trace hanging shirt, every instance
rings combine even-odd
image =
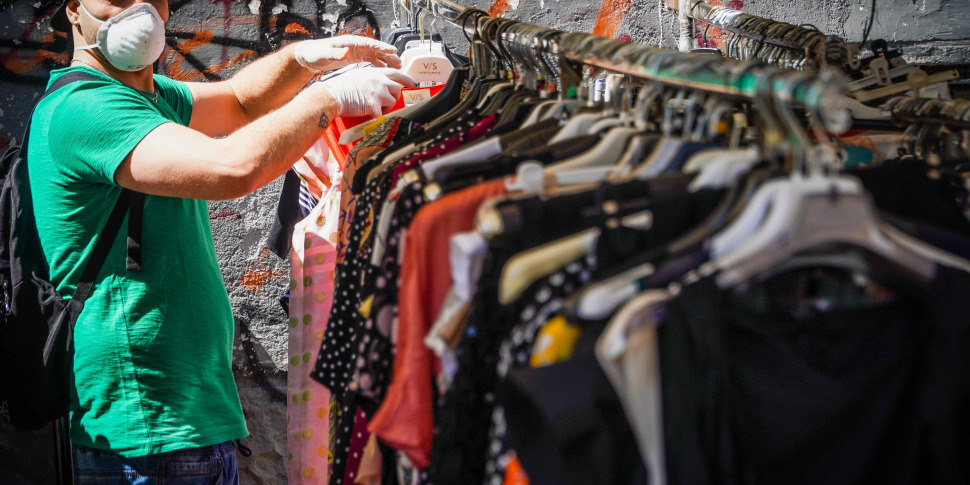
[[[401,271],[401,286],[398,299],[398,340],[394,363],[394,377],[383,404],[371,423],[369,428],[385,442],[406,453],[412,462],[420,468],[428,467],[433,429],[433,403],[435,398],[432,383],[437,367],[431,350],[423,345],[423,340],[435,318],[450,286],[450,267],[440,256],[448,254],[451,235],[473,229],[475,213],[483,201],[506,192],[503,181],[496,181],[449,194],[422,207],[410,224],[407,232]]]
[[[887,483],[953,484],[970,482],[966,457],[970,449],[970,426],[965,416],[970,402],[970,328],[968,300],[962,297],[970,290],[970,275],[941,265],[923,300],[904,297],[868,308],[816,314],[797,319],[779,312],[755,312],[742,302],[743,294],[719,290],[712,276],[685,286],[667,306],[658,330],[668,479],[670,484],[739,483],[817,483],[840,484]]]

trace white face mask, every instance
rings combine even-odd
[[[123,71],[138,71],[155,62],[164,50],[165,42],[165,33],[164,24],[158,12],[150,3],[137,3],[105,21],[99,20],[88,11],[82,2],[79,2],[82,10],[90,17],[101,24],[97,34],[95,44],[75,47],[75,50],[98,48],[108,62],[116,68]]]

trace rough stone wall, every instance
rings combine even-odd
[[[218,253],[238,324],[235,363],[238,383],[251,434],[244,442],[255,451],[253,458],[240,460],[243,483],[281,483],[285,480],[286,320],[278,302],[287,281],[288,264],[265,250],[266,235],[273,218],[280,181],[238,200],[210,203],[210,216]],[[168,45],[158,71],[178,80],[211,81],[227,78],[245,64],[291,40],[337,33],[373,33],[378,26],[387,27],[396,16],[390,0],[171,0]],[[49,30],[48,19],[59,0],[0,0],[0,151],[19,138],[32,105],[43,90],[50,70],[67,64],[66,38]],[[678,35],[676,12],[663,9],[657,1],[611,0],[467,0],[464,4],[502,16],[569,31],[579,31],[675,49]],[[879,0],[870,35],[903,47],[912,62],[970,63],[970,4],[964,1],[926,0]],[[825,0],[809,4],[796,0],[724,0],[730,7],[796,24],[808,23],[853,42],[860,40],[869,16],[869,0]],[[0,483],[52,483],[50,430],[17,434],[0,425]],[[435,24],[453,47],[466,43],[456,28]],[[703,40],[706,33],[697,28],[695,38]]]

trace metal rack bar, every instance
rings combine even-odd
[[[858,55],[858,45],[847,43],[842,39],[833,35],[827,35],[817,30],[742,13],[741,11],[711,4],[703,0],[695,0],[686,11],[689,18],[730,33],[751,39],[764,44],[779,47],[800,53],[816,67],[832,64],[840,65],[851,62]],[[758,29],[738,26],[735,20],[740,17],[746,19],[754,27],[761,27]],[[768,25],[773,30],[772,35],[767,35]]]
[[[812,109],[818,109],[823,103],[840,106],[839,99],[847,92],[845,79],[838,73],[829,73],[808,76],[804,73],[772,66],[704,55],[692,54],[618,41],[583,33],[567,33],[506,19],[495,19],[476,9],[469,8],[450,0],[400,0],[411,9],[421,9],[464,29],[468,33],[484,41],[496,41],[489,37],[492,32],[507,31],[510,25],[520,25],[541,31],[542,45],[537,45],[536,36],[503,36],[498,41],[507,45],[514,44],[531,49],[557,54],[566,60],[654,81],[670,86],[723,94],[753,101],[766,88],[775,93],[784,92],[795,80],[791,95],[794,104]],[[844,118],[845,114],[838,109],[831,109],[829,115],[823,114],[823,123],[828,118]],[[482,29],[487,20],[501,26],[491,29]],[[469,21],[472,15],[476,21]]]
[[[955,99],[945,100],[903,96],[890,99],[882,105],[882,108],[892,113],[892,118],[898,122],[935,122],[965,129],[970,127],[970,100]]]

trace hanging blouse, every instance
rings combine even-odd
[[[503,379],[512,367],[529,367],[534,342],[539,329],[562,309],[564,301],[572,294],[590,281],[595,267],[595,255],[590,254],[570,263],[546,277],[534,282],[518,300],[518,304],[522,309],[518,316],[517,322],[502,340],[498,347],[498,362],[495,370],[499,380]],[[501,485],[504,479],[509,459],[514,456],[507,445],[506,434],[507,426],[503,407],[497,404],[492,412],[491,425],[488,434],[489,441],[487,449],[486,476],[485,485]]]
[[[486,266],[457,354],[459,364],[458,371],[450,388],[443,397],[434,439],[431,464],[432,480],[437,484],[454,484],[483,483],[486,478],[486,464],[489,460],[489,431],[492,425],[495,408],[495,391],[499,378],[499,369],[507,367],[508,363],[501,364],[499,350],[508,338],[511,345],[517,346],[526,342],[522,327],[513,336],[513,330],[522,321],[538,327],[548,319],[552,312],[544,313],[546,306],[560,304],[576,285],[589,280],[595,267],[595,258],[591,255],[566,266],[562,274],[556,273],[530,287],[535,293],[502,307],[497,301],[497,288],[502,266],[508,256],[496,256],[504,251],[493,247],[487,257]],[[504,474],[503,466],[494,468],[488,478],[497,477],[500,484]],[[523,362],[528,362],[529,352],[523,351]]]
[[[442,255],[448,255],[451,235],[471,230],[474,225],[474,216],[481,204],[487,199],[506,192],[504,181],[498,180],[448,194],[422,207],[408,227],[401,266],[401,282],[397,300],[399,304],[397,346],[394,357],[394,376],[384,402],[370,424],[370,429],[389,445],[404,452],[417,467],[422,468],[428,467],[433,431],[433,410],[435,395],[432,381],[439,368],[431,350],[424,345],[423,341],[431,326],[451,285],[450,265]]]

